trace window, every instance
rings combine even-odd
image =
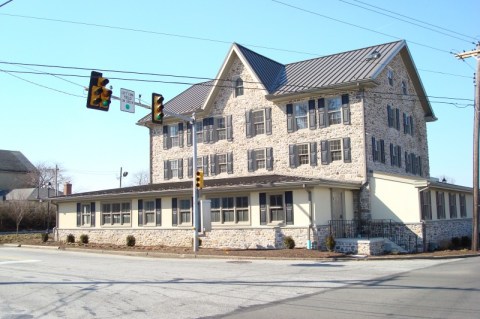
[[[343,162],[347,163],[351,163],[351,150],[350,139],[348,136],[347,138],[331,140],[323,140],[320,142],[321,148],[321,161],[322,165],[326,165],[334,161],[339,161],[343,159]]]
[[[333,140],[329,141],[330,160],[331,162],[335,161],[342,160],[342,153],[341,140]]]
[[[328,123],[329,125],[336,124],[340,124],[342,120],[341,115],[342,100],[340,96],[339,96],[332,98],[328,98],[326,99],[328,115]]]
[[[244,90],[243,81],[241,78],[238,78],[235,82],[235,97],[236,97],[240,96],[244,94]]]
[[[388,69],[387,72],[387,76],[388,82],[390,86],[393,86],[393,81],[394,73],[392,69]]]
[[[283,221],[285,220],[283,202],[283,195],[279,194],[277,195],[270,195],[269,198],[269,211],[270,221],[273,222],[278,222]]]
[[[91,222],[91,209],[90,211],[91,205],[89,204],[85,204],[81,206],[81,225],[84,226],[90,226]]]
[[[244,223],[249,221],[248,196],[239,196],[236,197],[211,198],[211,221],[215,223],[224,223],[229,224],[240,223]]]
[[[262,110],[258,110],[260,111],[254,111],[252,112],[253,120],[253,124],[254,134],[256,135],[265,133],[265,122],[264,111]]]
[[[403,95],[407,95],[408,93],[407,84],[405,80],[402,80],[401,84],[402,88],[402,91]]]
[[[456,194],[450,194],[449,192],[449,205],[450,219],[454,219],[457,218],[457,211],[456,198]]]
[[[381,163],[385,163],[385,155],[384,140],[376,140],[373,136],[372,138],[372,153],[373,161],[380,161]]]
[[[387,113],[388,127],[390,127],[400,130],[400,112],[398,108],[393,108],[389,105],[387,105]]]
[[[293,144],[289,145],[289,164],[291,168],[295,168],[302,165],[306,164],[310,164],[312,166],[317,166],[317,143],[312,142],[307,144]]]
[[[182,199],[178,202],[180,202],[179,212],[180,216],[180,224],[191,224],[191,213],[190,200],[186,199]]]
[[[294,111],[295,125],[296,129],[301,129],[308,128],[308,120],[307,116],[308,112],[308,106],[305,102],[301,104],[295,104],[294,107]]]
[[[461,218],[465,218],[467,217],[466,204],[466,198],[465,194],[461,194],[459,195],[460,203],[460,216]]]
[[[174,178],[178,177],[179,176],[178,171],[179,167],[178,166],[178,160],[170,160],[169,163],[170,163],[170,167],[171,177]]]
[[[438,192],[437,190],[436,194],[437,206],[437,219],[444,219],[446,218],[445,213],[445,203],[444,192]]]
[[[152,200],[148,200],[150,201],[144,201],[145,219],[145,225],[155,225],[155,202]]]
[[[195,124],[197,143],[203,143],[203,122],[201,121],[196,121]]]
[[[130,203],[128,202],[121,204],[121,224],[130,224],[131,220],[131,210]]]
[[[401,167],[401,147],[399,146],[394,146],[391,142],[390,147],[390,152],[391,166],[396,166]]]
[[[176,125],[171,125],[169,126],[168,127],[169,133],[170,143],[169,143],[171,147],[178,147],[179,145],[179,133],[178,126]]]
[[[427,190],[420,192],[421,206],[422,221],[423,220],[430,220],[432,219],[431,202],[431,195],[429,190],[427,188]]]
[[[219,154],[217,155],[218,165],[218,170],[217,174],[222,173],[227,173],[227,154]]]
[[[253,172],[259,169],[273,170],[273,148],[269,148],[252,150],[248,150],[248,171]]]
[[[217,118],[215,119],[216,123],[217,139],[218,140],[223,140],[227,139],[227,131],[225,118],[221,117],[223,118]]]

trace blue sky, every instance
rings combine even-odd
[[[149,113],[148,109],[136,107],[136,114],[121,112],[119,101],[112,101],[109,113],[87,109],[84,87],[88,85],[91,70],[112,70],[207,78],[215,78],[233,41],[281,63],[288,63],[402,39],[406,40],[426,91],[438,120],[427,125],[430,156],[431,176],[446,176],[448,180],[464,186],[472,186],[473,98],[474,94],[473,77],[476,66],[474,57],[460,62],[450,52],[471,51],[480,37],[478,18],[480,0],[409,0],[397,1],[363,0],[326,1],[264,0],[226,1],[221,0],[129,1],[68,1],[52,0],[38,1],[14,0],[0,7],[0,84],[0,130],[2,138],[0,149],[20,151],[34,163],[59,164],[63,175],[70,177],[74,192],[79,192],[118,187],[120,166],[131,174],[123,180],[122,185],[132,185],[134,173],[149,170],[149,129],[135,125],[138,120]],[[168,101],[189,86],[172,82],[193,83],[203,81],[182,77],[152,76],[103,71],[113,87],[113,94],[118,96],[121,88],[134,90],[146,104],[150,103],[152,92],[162,93]],[[58,68],[13,64],[20,63],[64,67]],[[65,74],[70,76],[53,76],[44,73]],[[18,72],[42,72],[43,74],[12,73]],[[124,80],[133,78],[141,81]],[[8,0],[0,0],[1,5]]]

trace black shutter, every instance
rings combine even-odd
[[[177,226],[178,224],[178,217],[177,198],[172,198],[172,226]]]
[[[208,159],[208,155],[204,155],[206,156],[203,156],[203,171],[205,176],[208,176],[209,174],[208,163],[209,163]]]
[[[192,124],[189,122],[187,122],[187,146],[191,146],[192,144]]]
[[[169,135],[168,126],[163,126],[163,149],[169,149],[169,140],[170,142]]]
[[[313,130],[314,129],[316,129],[316,115],[315,100],[310,100],[308,101],[309,119],[309,128]]]
[[[390,143],[390,156],[391,166],[395,165],[394,152],[393,154],[394,148],[394,147],[392,143]]]
[[[344,162],[349,163],[351,162],[351,151],[350,138],[348,137],[344,138],[343,139],[343,160]]]
[[[319,100],[318,98],[318,103],[319,121],[319,128],[323,128],[328,126],[327,114],[325,108],[325,100],[324,98],[320,98]]]
[[[253,172],[255,171],[254,164],[254,154],[255,154],[253,150],[249,150],[247,151],[248,161],[248,172]]]
[[[329,150],[329,144],[327,140],[322,140],[321,143],[321,161],[322,165],[328,165],[330,161]]]
[[[418,173],[421,177],[422,175],[422,165],[421,158],[422,157],[418,156]]]
[[[253,133],[252,111],[250,110],[245,113],[246,129],[246,137],[248,138],[253,137],[254,131]]]
[[[209,118],[209,142],[212,143],[216,142],[218,139],[216,128],[216,123],[215,118],[211,117],[213,118]]]
[[[210,170],[211,176],[215,176],[217,173],[216,166],[217,158],[216,154],[211,154],[210,157]]]
[[[260,214],[260,225],[266,225],[267,223],[267,208],[266,201],[267,203],[266,197],[266,193],[259,193]]]
[[[90,205],[91,221],[91,226],[94,227],[95,227],[96,210],[95,203],[96,202],[91,202]]]
[[[387,105],[387,119],[388,127],[393,127],[393,121],[392,110],[390,105]]]
[[[395,129],[400,130],[400,113],[398,108],[396,108],[395,111],[395,117],[396,123],[395,121],[396,127],[397,128]]]
[[[181,149],[184,145],[184,134],[183,123],[178,123],[178,133],[179,147],[181,147]]]
[[[204,118],[203,121],[203,143],[209,143],[210,139],[208,138],[210,137],[209,130],[209,118]]]
[[[227,152],[227,173],[229,174],[233,174],[233,152],[229,152],[228,154]]]
[[[287,191],[285,192],[285,196],[286,216],[286,224],[289,225],[293,225],[294,223],[293,201],[293,192],[291,191]]]
[[[267,148],[266,149],[266,168],[268,171],[272,171],[273,169],[273,148],[271,147]]]
[[[294,125],[293,110],[293,104],[288,104],[286,105],[287,119],[287,132],[290,133],[295,131]]]
[[[380,140],[380,160],[383,164],[384,163],[386,162],[385,153],[385,149],[384,140]]]
[[[376,140],[375,137],[373,137],[371,138],[372,142],[372,159],[373,161],[377,161],[378,160],[378,156]]]
[[[411,116],[409,117],[410,121],[410,133],[413,137],[414,133],[414,129],[413,120],[413,116]]]
[[[164,180],[169,180],[170,178],[170,161],[168,160],[164,160]]]
[[[77,207],[76,224],[78,228],[79,226],[80,228],[82,219],[81,216],[81,203],[77,203]]]
[[[290,145],[289,146],[289,160],[290,168],[296,168],[297,166],[297,149],[296,145],[292,144]]]
[[[156,226],[161,226],[162,222],[161,213],[161,200],[162,199],[158,198],[156,199],[155,200],[156,218]]]
[[[183,159],[179,159],[177,160],[178,172],[178,177],[179,179],[183,179]]]
[[[139,199],[138,202],[138,226],[142,226],[143,224],[143,200]]]
[[[311,142],[310,145],[310,165],[313,166],[317,166],[317,143],[315,142]]]
[[[401,152],[401,147],[399,146],[397,146],[397,161],[398,167],[401,167],[402,166],[402,162],[401,157],[402,159]]]
[[[193,158],[191,157],[189,158],[188,159],[188,178],[192,178],[193,176]]]
[[[349,94],[343,94],[342,97],[342,106],[343,120],[343,124],[350,124],[350,111],[349,98]]]
[[[271,135],[272,133],[272,117],[271,112],[272,114],[272,109],[270,108],[266,108],[265,111],[265,131],[266,135]]]
[[[408,119],[405,113],[403,113],[403,128],[404,134],[407,134],[408,132]]]
[[[228,115],[227,117],[226,115],[226,131],[227,141],[233,141],[233,130],[232,119],[232,115]]]
[[[404,155],[405,165],[405,170],[408,174],[410,172],[409,161],[408,153],[405,151]]]

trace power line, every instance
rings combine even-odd
[[[349,5],[357,7],[386,16],[406,23],[414,25],[418,27],[426,29],[443,35],[463,41],[470,43],[472,43],[472,41],[461,38],[438,30],[432,29],[434,28],[427,27],[418,23],[413,22],[393,16],[376,10],[367,8],[363,6],[359,5],[343,0],[338,0]],[[421,23],[426,24],[425,22],[408,17],[408,19],[411,19],[417,21]],[[386,10],[384,9],[380,9],[386,11],[393,13],[394,12]],[[364,4],[366,4],[360,1],[356,1]],[[394,14],[399,15],[398,13],[394,13]],[[436,26],[434,27],[438,28],[440,27]]]
[[[387,12],[400,16],[405,18],[431,26],[442,30],[462,36],[477,41],[477,38],[457,32],[440,26],[436,25],[417,19],[401,14],[376,6],[357,0],[351,0],[356,2],[361,3],[364,5],[368,6]],[[347,1],[340,0],[340,1],[345,2]]]
[[[232,85],[222,85],[204,82],[202,83],[196,83],[173,81],[156,80],[132,78],[110,77],[108,78],[112,80],[128,81],[145,82],[186,85],[193,86],[202,86],[228,88],[231,89]],[[377,91],[368,91],[368,93],[387,96],[398,96],[397,98],[391,97],[382,97],[383,99],[396,100],[402,100],[409,99],[413,101],[421,101],[425,100],[415,95],[411,95],[400,93],[392,93]],[[14,76],[12,73],[30,74],[39,75],[48,75],[61,76],[85,78],[89,78],[89,75],[65,74],[61,74],[27,71],[0,70]],[[468,101],[472,101],[471,99],[451,97],[433,96],[426,96],[426,98],[450,100]],[[16,77],[33,84],[66,94],[84,98],[84,96],[75,95],[62,91],[50,88],[28,80],[15,76]],[[319,89],[322,87],[291,85],[292,88],[309,89]],[[432,103],[442,103],[447,104],[462,105],[461,103],[457,103],[436,101],[429,101]],[[245,90],[260,90],[264,91],[264,89],[252,87],[244,87]],[[280,90],[279,92],[294,93],[290,90]],[[342,88],[335,91],[343,92]],[[252,82],[256,84],[260,82]]]
[[[14,0],[10,0],[8,1],[7,1],[2,4],[0,4],[0,7],[2,7],[9,3],[13,1]]]

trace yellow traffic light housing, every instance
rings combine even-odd
[[[164,107],[163,103],[164,99],[162,95],[157,93],[152,93],[152,122],[155,123],[162,124],[163,122],[164,112],[163,114]]]
[[[87,108],[95,109],[105,111],[109,111],[109,106],[111,102],[112,91],[105,87],[109,82],[109,80],[103,77],[101,72],[92,71],[91,74],[87,100]]]
[[[196,182],[195,184],[197,189],[202,189],[204,186],[204,172],[202,171],[197,171],[196,174]]]

